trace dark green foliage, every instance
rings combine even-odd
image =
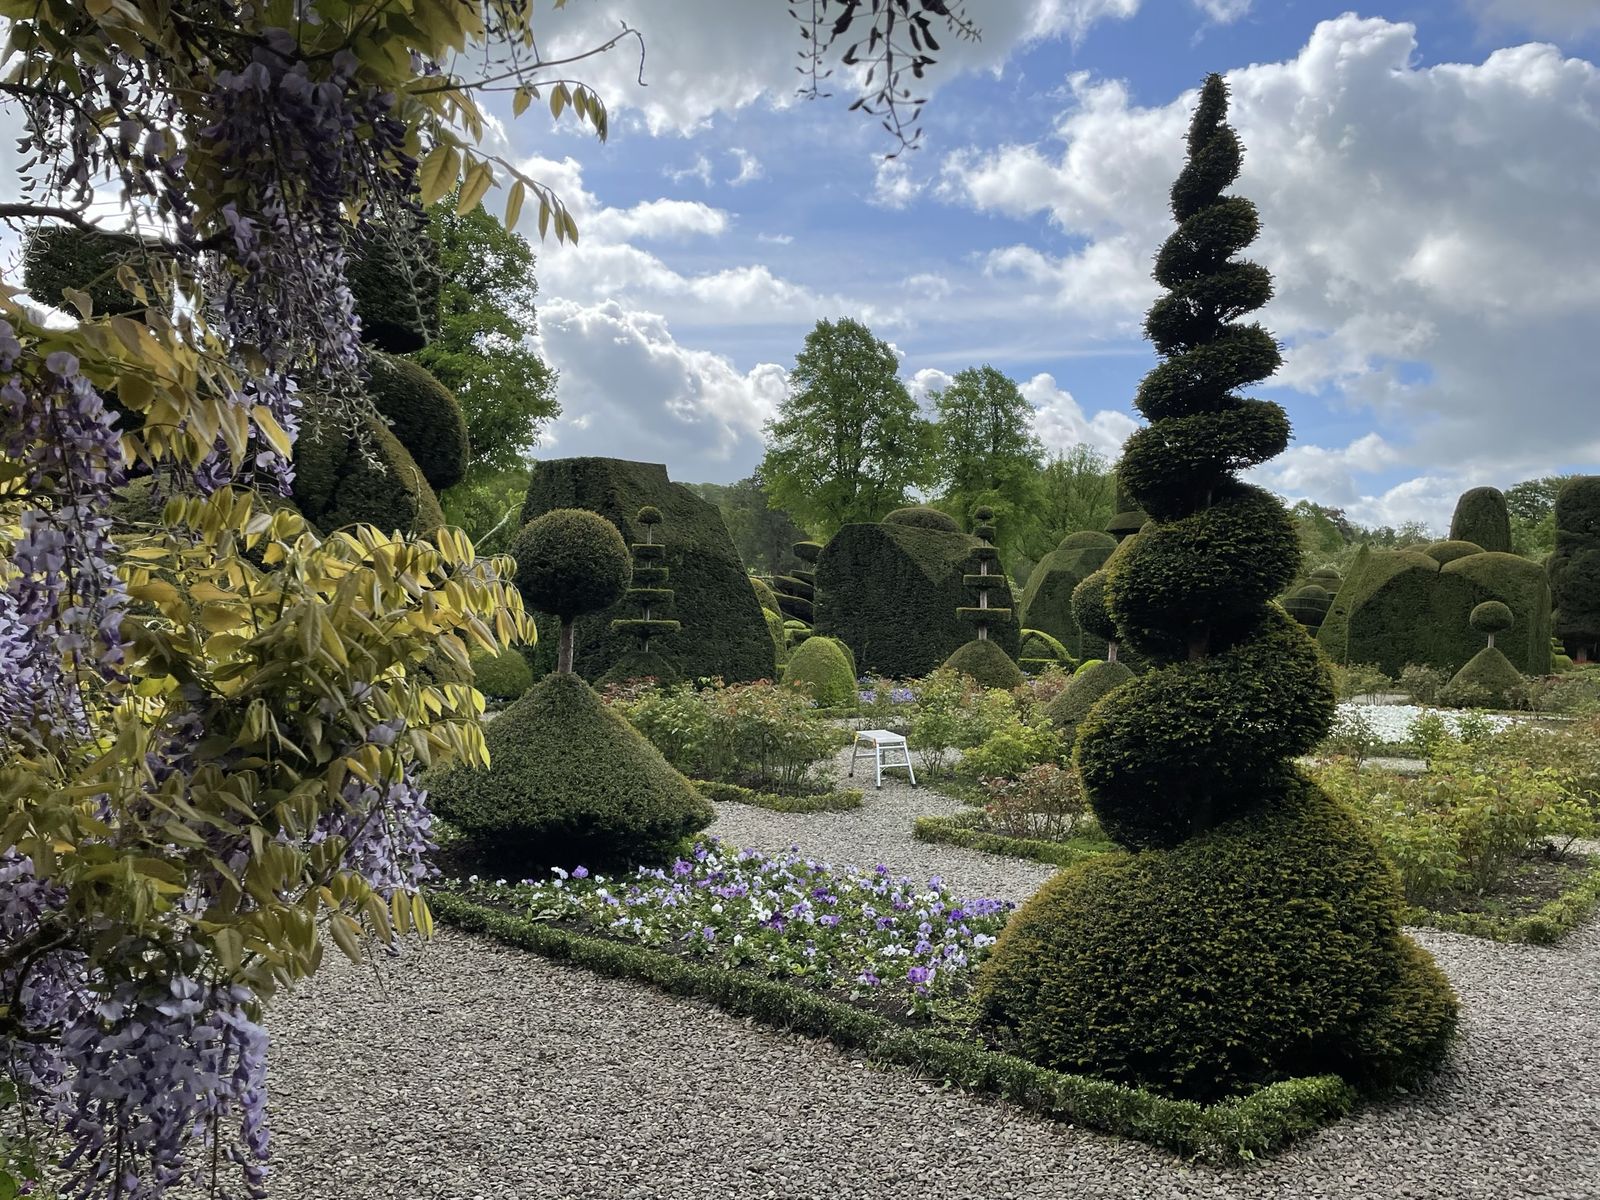
[[[1454,675],[1449,684],[1449,689],[1459,695],[1481,694],[1483,704],[1492,708],[1504,708],[1509,706],[1525,684],[1525,679],[1503,652],[1492,644],[1483,648]]]
[[[774,661],[775,671],[780,671],[787,661],[789,650],[784,619],[779,611],[763,608],[763,614],[774,649]]]
[[[1558,617],[1555,630],[1570,656],[1579,663],[1600,659],[1600,475],[1570,477],[1557,491],[1554,507],[1556,529],[1555,547],[1547,564]]]
[[[822,707],[853,705],[857,701],[856,678],[850,660],[843,645],[831,637],[811,636],[793,649],[783,672],[784,683],[801,688]]]
[[[808,988],[695,962],[670,952],[576,932],[547,921],[531,920],[470,902],[450,892],[436,892],[429,899],[438,917],[461,928],[611,977],[645,981],[672,995],[699,997],[735,1015],[761,1021],[788,1033],[825,1038],[879,1063],[910,1068],[923,1075],[978,1092],[991,1093],[1021,1108],[1059,1121],[1142,1139],[1185,1156],[1225,1162],[1256,1159],[1348,1113],[1356,1098],[1351,1087],[1332,1075],[1278,1081],[1242,1099],[1204,1107],[1097,1079],[1060,1073],[983,1047],[909,1029],[891,1018],[825,997]]]
[[[1333,596],[1327,589],[1316,584],[1307,584],[1297,589],[1284,599],[1283,606],[1290,616],[1310,631],[1319,627],[1332,604]]]
[[[1021,631],[1018,662],[1026,670],[1038,670],[1049,665],[1058,665],[1070,670],[1076,665],[1076,660],[1063,643],[1048,633],[1037,629],[1025,628]]]
[[[1073,615],[1072,594],[1077,585],[1101,566],[1116,547],[1116,540],[1109,533],[1081,532],[1069,535],[1037,564],[1029,576],[1020,605],[1020,620],[1025,627],[1040,630],[1058,639],[1075,659],[1103,656],[1106,650],[1105,639],[1086,633]]]
[[[534,466],[522,517],[526,520],[555,507],[584,507],[600,513],[633,542],[643,544],[645,528],[635,523],[639,510],[646,505],[659,509],[670,535],[658,561],[670,573],[667,579],[640,580],[641,586],[671,586],[674,590],[672,614],[683,626],[671,641],[670,652],[685,679],[720,676],[729,683],[771,678],[774,670],[772,643],[760,605],[716,507],[683,486],[670,482],[663,466],[605,458],[542,460]],[[575,670],[586,678],[599,679],[616,659],[636,646],[632,635],[610,630],[610,619],[632,613],[602,612],[578,620]],[[553,639],[546,639],[535,659],[536,671],[553,663]]]
[[[418,220],[417,227],[373,224],[355,238],[345,273],[361,323],[363,341],[392,354],[414,353],[425,347],[438,328],[441,279],[438,267],[437,249]]]
[[[1047,718],[1062,732],[1064,743],[1070,746],[1076,739],[1079,725],[1092,707],[1114,688],[1130,681],[1135,677],[1131,669],[1119,662],[1100,661],[1089,664],[1075,674],[1066,687],[1046,708]]]
[[[651,640],[675,634],[681,629],[681,622],[660,615],[674,602],[675,590],[665,586],[671,571],[664,564],[665,546],[654,540],[656,531],[664,522],[659,508],[647,505],[639,509],[634,520],[647,540],[630,546],[634,583],[625,593],[626,602],[640,615],[613,619],[608,627],[612,633],[635,636],[638,646],[617,659],[600,679],[608,681],[649,676],[665,682],[675,681],[679,676],[676,664],[661,654],[658,647],[652,647]],[[648,576],[642,582],[638,577],[642,571]]]
[[[1471,541],[1459,540],[1446,540],[1431,543],[1421,548],[1421,553],[1433,558],[1442,565],[1449,563],[1463,557],[1484,552],[1485,548]]]
[[[1324,565],[1312,571],[1307,577],[1308,582],[1323,587],[1330,593],[1336,593],[1343,582],[1343,578],[1339,571],[1331,565]]]
[[[1292,771],[1290,760],[1315,748],[1332,723],[1335,706],[1334,689],[1323,658],[1302,628],[1274,606],[1252,635],[1228,650],[1141,676],[1096,707],[1080,726],[1076,754],[1091,803],[1108,837],[1134,848],[1172,846],[1281,794]]]
[[[778,812],[801,813],[849,811],[863,807],[864,794],[860,789],[850,788],[815,794],[788,794],[776,792],[765,792],[726,782],[695,780],[695,786],[709,799],[726,802],[741,803]]]
[[[1498,601],[1486,601],[1474,607],[1468,620],[1473,629],[1491,635],[1507,631],[1512,628],[1514,621],[1513,614],[1508,606]]]
[[[662,685],[671,685],[681,681],[681,674],[675,662],[667,656],[652,649],[636,648],[619,656],[597,683],[601,686],[633,680],[652,678]]]
[[[958,846],[983,852],[1033,860],[1059,866],[1068,866],[1104,851],[1104,843],[1088,848],[1077,840],[1066,842],[1041,838],[1026,838],[997,833],[974,827],[961,816],[920,816],[914,821],[913,836],[920,841]]]
[[[662,524],[664,518],[660,510],[651,504],[642,507],[636,515],[636,522],[640,525],[647,528]]]
[[[543,679],[483,730],[493,765],[481,771],[452,766],[428,779],[435,810],[457,827],[497,864],[525,875],[540,866],[604,866],[660,862],[671,854],[681,839],[708,825],[715,815],[709,805],[657,750],[574,674],[552,674]]]
[[[794,575],[774,577],[774,585],[779,589],[779,594],[810,600],[815,600],[815,587],[813,583]]]
[[[1352,816],[1302,779],[1292,778],[1276,801],[1164,853],[1104,854],[1058,873],[1010,920],[980,977],[978,999],[982,1015],[1003,1041],[1034,1062],[1203,1102],[1222,1099],[1291,1075],[1327,1072],[1372,1088],[1412,1083],[1440,1064],[1455,1029],[1455,1000],[1441,971],[1399,932],[1400,894],[1395,878]]]
[[[1512,551],[1510,520],[1506,497],[1500,490],[1492,487],[1477,487],[1464,492],[1459,498],[1453,516],[1449,536],[1452,541],[1463,541],[1476,544],[1486,551],[1508,553]]]
[[[957,648],[942,665],[960,672],[972,678],[983,687],[1009,690],[1026,682],[1025,676],[1015,662],[995,641],[974,639]]]
[[[960,526],[954,517],[937,509],[926,506],[913,506],[898,509],[886,515],[882,520],[886,523],[956,533],[961,532]]]
[[[1116,512],[1107,523],[1106,531],[1119,541],[1131,536],[1139,531],[1149,519],[1144,511],[1135,509]]]
[[[1105,606],[1122,639],[1138,651],[1161,662],[1184,658],[1194,645],[1224,647],[1258,622],[1263,607],[1293,580],[1299,553],[1297,529],[1280,502],[1262,489],[1234,484],[1230,491],[1188,515],[1156,524],[1128,542],[1106,567]]]
[[[826,546],[817,564],[815,626],[818,633],[837,637],[852,649],[862,672],[896,678],[918,677],[930,673],[972,636],[972,628],[957,616],[957,608],[968,605],[970,596],[962,577],[978,573],[977,563],[987,556],[992,574],[1000,574],[993,547],[982,547],[969,535],[897,524],[847,524]],[[1019,627],[1013,614],[992,624],[989,636],[1010,656],[1018,649]]]
[[[1194,511],[1197,499],[1204,497],[1220,475],[1265,461],[1285,450],[1291,434],[1287,416],[1279,405],[1261,400],[1243,400],[1222,411],[1170,417],[1136,432],[1129,437],[1118,473],[1124,485],[1138,496],[1144,510],[1158,521],[1169,521]]]
[[[23,244],[23,283],[35,301],[77,315],[62,293],[69,288],[88,293],[96,316],[142,314],[146,306],[118,282],[117,269],[125,264],[144,276],[144,252],[137,238],[127,233],[92,232],[63,225],[38,225],[28,230]]]
[[[392,431],[417,462],[431,486],[437,491],[456,485],[466,473],[469,454],[467,424],[455,397],[427,370],[413,361],[380,352],[369,355],[369,394],[378,412],[389,421]]]
[[[781,613],[776,595],[770,585],[762,579],[752,576],[750,579],[752,587],[762,608],[773,613]]]
[[[794,544],[792,550],[794,556],[803,562],[814,565],[819,559],[823,549],[823,544],[813,541],[802,541]]]
[[[1475,606],[1491,599],[1508,605],[1514,624],[1495,641],[1518,670],[1531,675],[1548,674],[1552,664],[1549,643],[1551,629],[1550,590],[1543,570],[1536,564],[1514,555],[1487,552],[1465,555],[1443,564],[1430,555],[1410,550],[1362,551],[1352,566],[1318,632],[1318,640],[1331,658],[1340,663],[1370,663],[1396,678],[1408,663],[1429,666],[1454,674],[1481,648],[1481,639],[1470,630],[1469,617]]]
[[[304,414],[295,449],[295,475],[293,495],[296,506],[319,529],[329,534],[349,524],[368,523],[387,531],[429,533],[445,523],[437,497],[414,459],[386,425],[371,417],[363,425],[366,444],[320,417],[313,403]]]
[[[473,684],[487,697],[498,700],[512,700],[522,695],[534,682],[532,672],[525,657],[516,649],[506,649],[494,654],[482,651],[474,652],[471,660]]]
[[[524,525],[511,547],[517,563],[515,582],[529,609],[567,620],[608,608],[620,599],[630,583],[631,569],[628,553],[617,528],[598,514],[582,508],[550,509]]]
[[[1074,619],[1087,637],[1093,637],[1104,643],[1109,643],[1117,640],[1118,630],[1107,609],[1106,600],[1107,572],[1102,568],[1089,574],[1073,589],[1071,600]]]

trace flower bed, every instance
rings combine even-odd
[[[995,900],[957,901],[935,880],[920,888],[880,867],[869,873],[831,867],[800,857],[728,851],[712,842],[668,868],[609,881],[580,871],[539,884],[471,883],[458,892],[438,891],[429,900],[441,921],[610,976],[640,980],[676,994],[700,997],[740,1016],[835,1041],[881,1063],[907,1066],[963,1088],[993,1093],[1040,1115],[1146,1140],[1188,1156],[1224,1161],[1247,1159],[1272,1151],[1350,1111],[1354,1090],[1333,1075],[1287,1080],[1233,1100],[1204,1106],[1101,1080],[1057,1072],[984,1047],[966,1019],[962,1003],[975,970],[1011,907]]]
[[[1545,945],[1554,944],[1600,909],[1600,858],[1592,857],[1585,860],[1585,867],[1567,872],[1559,894],[1531,911],[1518,911],[1532,905],[1504,904],[1498,896],[1489,901],[1498,911],[1481,911],[1471,908],[1443,911],[1416,906],[1407,909],[1405,919],[1408,924],[1428,926],[1452,932],[1484,937],[1494,940]],[[1526,898],[1514,895],[1513,901]]]
[[[718,781],[693,780],[695,787],[706,797],[711,800],[747,804],[779,812],[804,813],[851,810],[862,806],[864,795],[863,790],[851,788],[823,791],[812,794],[788,794],[764,791]]]

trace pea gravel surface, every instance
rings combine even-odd
[[[1507,945],[1420,929],[1414,936],[1435,955],[1463,997],[1464,1032],[1450,1065],[1423,1093],[1365,1109],[1260,1165],[1223,1169],[1187,1163],[1145,1145],[1039,1119],[1005,1104],[944,1089],[903,1069],[882,1070],[826,1043],[784,1034],[639,985],[608,979],[445,929],[429,944],[374,969],[333,962],[269,1014],[275,1200],[505,1200],[527,1198],[957,1197],[1012,1198],[1420,1198],[1590,1200],[1600,1195],[1600,926],[1591,923],[1554,948]],[[912,876],[939,874],[960,892],[1022,898],[1048,876],[1050,868],[911,840],[911,817],[959,806],[900,783],[872,791],[858,812],[792,815],[721,804],[714,834],[771,851],[793,845],[834,862],[885,863]]]

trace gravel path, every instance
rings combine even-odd
[[[281,1002],[271,1017],[275,1200],[487,1200],[624,1197],[1121,1198],[1522,1198],[1590,1200],[1600,1195],[1600,1071],[1593,1048],[1600,1017],[1600,926],[1592,924],[1552,950],[1418,930],[1464,998],[1464,1036],[1450,1067],[1423,1096],[1363,1111],[1260,1167],[1222,1170],[1185,1164],[1149,1147],[1039,1120],[1000,1103],[941,1090],[902,1070],[882,1071],[824,1044],[774,1032],[716,1010],[443,930],[433,943],[375,974],[330,958],[321,976]],[[723,804],[714,832],[731,840],[778,850],[792,843],[837,862],[884,862],[913,874],[940,874],[960,890],[1020,898],[1047,876],[1050,869],[910,840],[910,817],[958,807],[935,795],[887,783],[858,813],[789,815]]]

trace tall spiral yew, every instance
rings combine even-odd
[[[1170,195],[1178,228],[1158,255],[1154,276],[1168,290],[1150,310],[1145,328],[1163,361],[1143,380],[1136,403],[1150,423],[1126,443],[1118,477],[1153,521],[1121,545],[1103,569],[1104,606],[1120,640],[1154,667],[1094,702],[1079,728],[1075,756],[1100,824],[1129,854],[1107,855],[1057,875],[1010,923],[980,981],[980,1008],[998,1036],[1035,1061],[1200,1100],[1216,1100],[1289,1075],[1339,1073],[1354,1083],[1385,1083],[1414,1076],[1437,1061],[1454,1030],[1455,1002],[1437,968],[1400,935],[1397,883],[1356,821],[1298,774],[1293,760],[1318,744],[1335,713],[1332,683],[1313,641],[1272,599],[1292,581],[1299,552],[1295,526],[1275,497],[1235,477],[1286,448],[1290,426],[1279,405],[1238,395],[1238,389],[1269,377],[1281,361],[1275,341],[1261,325],[1238,320],[1271,297],[1267,270],[1236,257],[1257,236],[1258,216],[1249,200],[1223,194],[1240,171],[1241,145],[1226,122],[1226,84],[1215,74],[1206,80],[1188,135],[1188,160]]]

